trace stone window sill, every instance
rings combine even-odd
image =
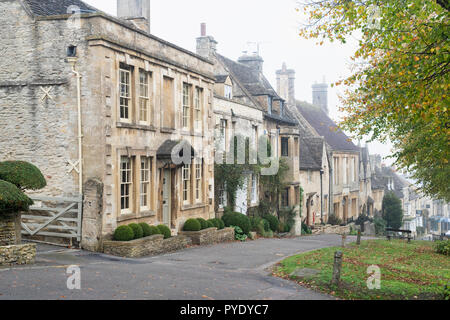
[[[118,222],[122,222],[130,220],[138,219],[143,218],[156,216],[156,212],[152,211],[144,211],[139,214],[134,213],[126,214],[121,214],[117,219]]]
[[[147,125],[135,124],[123,122],[117,122],[116,125],[117,128],[134,129],[148,131],[156,131],[156,129],[155,127],[151,125]]]
[[[203,204],[189,205],[183,205],[181,209],[181,211],[193,210],[194,209],[205,208],[206,206],[206,204],[201,203]]]

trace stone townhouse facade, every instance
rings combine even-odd
[[[276,72],[277,84],[278,93],[287,101],[286,108],[286,112],[290,114],[290,118],[294,120],[300,136],[299,152],[300,152],[299,162],[300,178],[300,185],[303,190],[302,204],[302,221],[308,225],[312,225],[327,221],[328,217],[329,177],[329,161],[325,142],[324,138],[318,135],[298,110],[296,107],[295,90],[295,70],[287,68],[284,62],[282,68]]]
[[[197,40],[197,53],[209,59],[214,62],[214,70],[216,81],[214,88],[214,118],[216,146],[216,153],[217,161],[227,161],[220,156],[225,152],[229,152],[230,146],[235,137],[243,137],[249,140],[253,150],[257,151],[259,139],[264,132],[264,124],[263,111],[253,99],[251,95],[234,75],[227,67],[216,48],[217,42],[214,38],[206,35],[206,24],[201,24],[201,35]],[[244,185],[237,190],[235,207],[233,211],[245,214],[252,208],[259,206],[260,188],[260,176],[251,172],[245,173]],[[224,208],[228,206],[229,200],[225,191],[225,186],[219,186],[216,195],[218,194],[216,207],[220,216]]]
[[[308,123],[309,127],[313,129],[316,135],[324,138],[326,143],[329,162],[329,197],[328,201],[329,215],[334,215],[345,222],[357,219],[359,215],[360,199],[359,160],[360,150],[337,126],[329,117],[326,111],[317,106],[304,102],[297,101],[296,107],[298,111]],[[321,100],[325,100],[324,96]]]
[[[280,208],[294,207],[297,212],[299,211],[300,178],[299,165],[299,133],[294,122],[285,111],[286,103],[284,98],[280,97],[263,74],[263,60],[258,53],[244,54],[236,62],[219,54],[216,49],[217,43],[212,36],[207,36],[203,25],[201,37],[197,39],[197,53],[214,60],[217,74],[216,93],[215,100],[217,104],[214,109],[216,113],[216,126],[225,127],[228,132],[242,133],[246,136],[255,137],[266,136],[271,145],[273,156],[284,159],[289,167],[286,182],[288,186],[280,196]],[[255,201],[248,201],[247,209],[257,205]],[[242,201],[238,199],[237,210],[242,212]],[[259,200],[266,196],[259,186]],[[250,197],[254,189],[250,187],[248,191]],[[245,195],[241,197],[237,196],[245,201]],[[252,185],[256,184],[253,177]],[[257,140],[251,137],[251,141]]]
[[[1,0],[0,5],[0,23],[3,27],[0,54],[0,150],[0,160],[25,160],[37,165],[45,175],[48,186],[42,193],[48,196],[64,196],[84,194],[82,248],[100,251],[102,239],[113,232],[117,226],[133,222],[164,223],[176,234],[187,218],[194,217],[213,218],[214,214],[213,132],[214,66],[209,60],[151,35],[145,22],[140,27],[132,21],[123,20],[105,14],[78,0],[53,1],[47,0]],[[130,17],[136,12],[119,12],[120,16]],[[182,156],[180,161],[173,161],[172,154]],[[130,5],[123,10],[137,9]]]

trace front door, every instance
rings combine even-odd
[[[170,228],[171,220],[171,170],[169,169],[164,169],[163,172],[163,203],[162,207],[163,211],[163,224],[164,224]]]
[[[247,196],[248,188],[247,179],[245,179],[242,188],[238,189],[236,193],[236,205],[235,211],[246,215],[247,213]]]

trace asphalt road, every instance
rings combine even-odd
[[[70,250],[51,246],[39,245],[35,265],[0,269],[0,300],[17,299],[22,300],[35,299],[44,300],[63,299],[86,300],[105,299],[199,300],[211,299],[218,300],[306,300],[333,299],[330,297],[299,286],[294,283],[269,276],[267,268],[287,257],[298,253],[325,247],[340,245],[342,239],[336,235],[317,236],[283,239],[264,239],[242,243],[236,242],[204,247],[195,247],[175,253],[161,256],[139,259],[125,259],[77,250]],[[81,289],[71,290],[67,288],[67,266],[76,265],[80,267],[81,281]],[[350,236],[347,241],[353,241]]]

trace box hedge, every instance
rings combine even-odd
[[[31,190],[38,190],[44,188],[46,185],[46,181],[40,170],[37,167],[30,163],[22,161],[5,161],[0,163],[0,180],[8,181],[16,186],[22,190],[26,189]]]
[[[11,183],[6,181],[0,180],[0,213],[5,212],[9,213],[12,212],[24,211],[28,210],[29,206],[33,204],[33,201],[18,188],[18,187]]]
[[[150,225],[149,225],[146,223],[139,223],[139,224],[141,227],[143,231],[143,237],[147,237],[152,235],[152,231]]]
[[[117,228],[116,229],[113,237],[115,241],[130,241],[134,239],[134,233],[132,228],[128,226],[124,225]]]
[[[245,215],[237,212],[233,212],[231,213],[227,213],[223,215],[222,219],[226,227],[237,226],[241,228],[244,233],[244,234],[248,234],[250,231],[250,222],[249,218]]]
[[[141,226],[135,223],[131,223],[133,224],[129,224],[129,226],[133,231],[134,235],[134,239],[138,239],[142,238],[144,234],[143,230]]]
[[[188,219],[185,223],[183,227],[183,230],[186,231],[194,231],[194,232],[202,230],[201,229],[201,225],[198,219]]]
[[[164,237],[164,239],[167,239],[171,237],[172,236],[171,234],[171,230],[165,225],[158,225],[157,227],[161,233]]]

